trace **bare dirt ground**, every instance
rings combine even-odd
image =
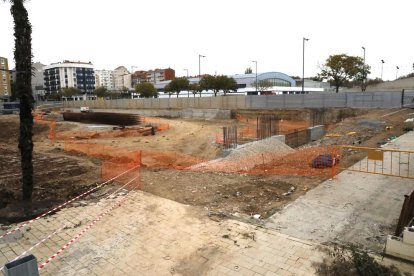
[[[98,143],[135,150],[152,152],[151,158],[143,153],[142,162],[145,166],[141,168],[141,189],[150,193],[182,203],[202,207],[213,217],[231,217],[249,218],[257,213],[263,218],[268,217],[285,205],[319,184],[324,178],[315,176],[242,174],[238,173],[208,172],[181,170],[169,167],[166,156],[172,153],[194,157],[200,160],[211,160],[220,156],[222,150],[215,142],[216,134],[222,132],[222,127],[234,124],[233,120],[196,120],[162,119],[171,126],[168,130],[157,132],[155,136],[105,138],[99,139],[88,139],[88,143]],[[48,125],[35,123],[34,151],[35,181],[34,200],[44,209],[75,196],[86,190],[100,180],[100,159],[64,152],[64,141],[55,141],[53,146],[47,138],[48,132]],[[376,147],[388,139],[403,133],[404,121],[413,110],[406,109],[395,113],[391,113],[398,110],[366,110],[365,114],[330,123],[328,132],[336,135],[311,143],[311,146],[325,146],[341,144]],[[20,158],[17,147],[18,127],[18,115],[0,116],[0,217],[5,217],[20,198]],[[89,131],[97,126],[84,125],[77,123],[57,122],[56,132],[72,130],[77,131]],[[154,152],[160,155],[154,159]],[[286,196],[287,191],[293,191]],[[390,126],[386,131],[386,126]]]

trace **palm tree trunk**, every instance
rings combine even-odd
[[[20,101],[20,124],[19,147],[21,155],[22,181],[23,201],[31,201],[33,188],[33,166],[32,162],[33,144],[32,137],[33,121],[32,112],[34,101],[32,93],[31,84],[32,51],[31,46],[31,25],[28,18],[28,14],[22,0],[12,0],[11,12],[14,20],[14,26],[15,46],[14,55],[16,66],[16,86]]]

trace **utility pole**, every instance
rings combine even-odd
[[[303,37],[303,59],[302,74],[302,94],[304,94],[304,75],[305,59],[305,41],[310,41],[308,40],[310,39]]]
[[[258,93],[258,80],[257,75],[258,77],[257,72],[257,60],[255,60],[251,62],[255,63],[255,75],[256,73],[255,79],[256,93]]]

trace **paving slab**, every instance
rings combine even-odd
[[[385,246],[386,235],[394,233],[404,199],[404,195],[410,193],[414,188],[414,180],[404,178],[359,172],[343,171],[335,179],[326,181],[288,205],[281,211],[270,217],[265,226],[291,236],[306,240],[325,243],[327,242],[356,243],[376,252],[381,252]],[[384,147],[403,150],[414,150],[414,132],[408,132]]]

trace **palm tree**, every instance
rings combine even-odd
[[[19,147],[21,155],[22,183],[23,201],[31,201],[33,188],[33,166],[32,162],[33,146],[32,136],[33,122],[32,112],[34,103],[34,99],[32,95],[31,83],[32,71],[32,60],[31,37],[32,30],[27,11],[24,5],[24,0],[10,0],[11,4],[11,12],[14,22],[14,30],[15,44],[14,55],[16,70],[16,88],[20,102],[20,124]]]

